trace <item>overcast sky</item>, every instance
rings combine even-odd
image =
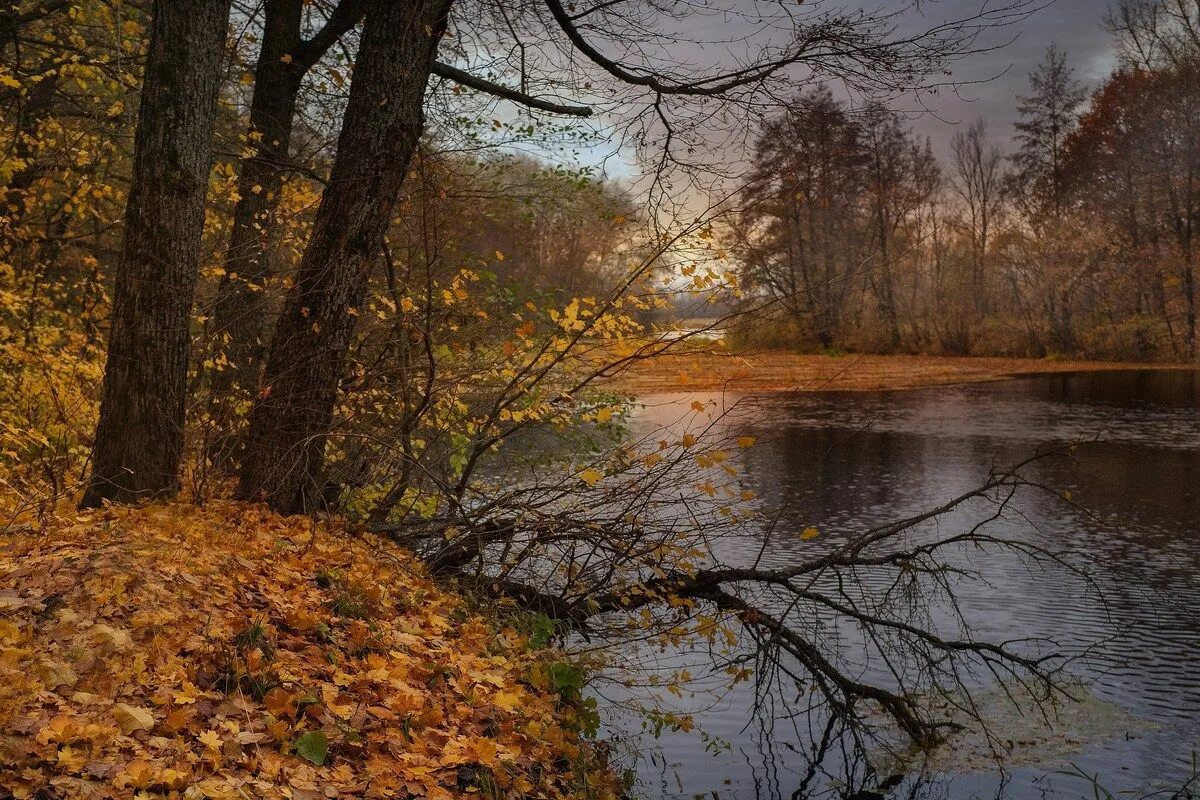
[[[1004,75],[986,84],[963,86],[958,96],[944,92],[930,101],[939,116],[949,122],[969,122],[977,117],[989,118],[992,135],[1004,146],[1011,135],[1017,96],[1026,92],[1029,72],[1040,62],[1051,42],[1066,51],[1078,77],[1090,87],[1096,87],[1114,67],[1110,35],[1104,30],[1103,23],[1109,0],[1057,0],[1048,7],[1035,12],[1020,28],[1017,40],[1000,51],[975,56],[960,66],[955,77],[962,80],[980,80],[1008,70]],[[932,137],[939,154],[946,153],[956,128],[930,114],[912,119],[914,129]],[[929,8],[950,17],[955,11],[967,12],[978,9],[978,0],[941,0]]]
[[[960,83],[958,90],[941,89],[936,95],[923,95],[919,103],[915,98],[890,98],[889,105],[905,114],[915,132],[932,140],[935,151],[945,164],[950,160],[952,136],[979,116],[988,119],[990,138],[1006,152],[1010,151],[1018,95],[1028,94],[1028,76],[1043,59],[1052,42],[1065,52],[1079,79],[1090,89],[1099,86],[1115,65],[1111,35],[1103,27],[1110,0],[1030,0],[1046,4],[1015,26],[990,31],[975,45],[987,51],[971,55],[953,65],[952,81]],[[911,13],[911,0],[828,0],[823,9],[838,5],[882,12],[910,9],[898,22],[901,34],[921,32],[949,20],[961,20],[979,13],[982,2],[993,8],[1006,6],[1009,0],[921,0],[922,16]],[[581,159],[601,166],[607,175],[621,179],[640,172],[632,153],[606,143],[582,149]],[[700,38],[738,40],[739,30],[727,31],[721,18],[707,18],[698,25]],[[688,60],[707,64],[712,55],[691,47],[683,52]],[[735,161],[749,154],[720,151],[723,161]],[[712,5],[736,4],[738,0],[726,0]],[[833,84],[834,93],[845,95]],[[672,58],[681,54],[672,50]]]

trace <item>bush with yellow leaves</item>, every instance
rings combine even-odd
[[[598,745],[587,740],[578,706],[554,692],[549,658],[514,627],[476,614],[462,599],[435,586],[412,557],[389,541],[335,524],[279,517],[252,506],[216,502],[204,508],[174,503],[93,512],[0,531],[0,796],[75,798],[144,797],[219,798],[449,797],[606,799],[620,793]]]
[[[103,374],[103,351],[87,333],[78,319],[65,314],[42,312],[35,325],[27,297],[29,276],[20,277],[0,259],[0,490],[21,495],[23,503],[48,509],[71,492],[78,481],[82,479],[98,409],[98,396]],[[61,286],[49,287],[59,292]]]

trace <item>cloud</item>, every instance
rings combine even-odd
[[[1058,0],[1047,7],[1034,12],[1018,30],[993,35],[1017,38],[998,51],[980,54],[961,63],[953,78],[967,83],[956,93],[944,92],[925,101],[937,116],[926,114],[913,119],[914,130],[931,138],[939,155],[946,155],[959,122],[965,124],[979,117],[988,119],[992,135],[1001,146],[1008,144],[1016,114],[1016,98],[1027,91],[1029,74],[1043,58],[1048,47],[1053,43],[1066,52],[1078,78],[1093,88],[1099,85],[1115,65],[1113,39],[1103,26],[1108,4],[1103,0]],[[978,0],[945,0],[936,7],[946,16],[968,13],[978,8]]]

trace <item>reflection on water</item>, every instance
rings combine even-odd
[[[999,640],[1048,635],[1073,648],[1095,647],[1076,669],[1095,681],[1096,694],[1151,724],[1073,756],[1071,762],[1114,791],[1181,782],[1192,773],[1193,754],[1200,746],[1200,372],[1148,371],[1043,375],[1004,382],[903,392],[780,395],[738,402],[736,413],[759,441],[744,457],[745,482],[763,498],[764,507],[783,502],[800,510],[784,522],[795,531],[814,523],[832,538],[922,511],[980,484],[991,467],[1020,460],[1050,442],[1079,442],[1075,451],[1036,462],[1029,476],[1068,494],[1074,505],[1033,494],[1020,498],[1018,511],[997,522],[998,530],[1085,558],[1107,601],[1103,603],[1054,572],[1032,572],[1012,559],[973,559],[988,581],[962,586],[964,612],[983,636]],[[727,694],[701,716],[704,730],[730,745],[714,755],[695,735],[670,734],[654,742],[641,764],[643,795],[726,800],[791,795],[801,781],[811,743],[804,718],[766,728],[752,715],[749,690]],[[940,780],[931,793],[949,797],[1076,797],[1092,793],[1084,781],[1045,769],[1016,769],[1004,780],[995,771]],[[677,420],[694,395],[647,396],[634,424],[648,428]],[[812,555],[798,536],[781,536],[766,549],[764,566],[789,564]],[[763,543],[749,530],[744,540],[722,556],[732,562],[759,557]]]

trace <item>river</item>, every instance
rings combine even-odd
[[[1080,746],[1042,762],[1002,771],[996,764],[904,782],[895,796],[1045,798],[1093,796],[1088,780],[1063,770],[1087,772],[1111,792],[1181,785],[1194,773],[1193,754],[1200,751],[1200,371],[1115,371],[1023,377],[997,382],[898,392],[778,394],[760,398],[700,397],[737,408],[738,425],[758,439],[742,457],[743,482],[758,494],[764,507],[785,502],[797,510],[783,522],[795,532],[815,525],[828,540],[927,509],[979,484],[992,466],[1022,459],[1049,443],[1078,442],[1074,452],[1032,464],[1029,476],[1062,492],[1071,502],[1025,497],[996,525],[1001,532],[1078,554],[1089,562],[1103,599],[1051,570],[1039,573],[1005,557],[972,562],[986,580],[966,583],[960,590],[962,605],[979,634],[1001,640],[1046,635],[1073,652],[1089,651],[1071,669],[1091,683],[1094,695],[1129,716],[1098,740],[1079,731]],[[791,797],[806,770],[809,727],[802,717],[782,723],[753,711],[753,694],[744,686],[716,697],[690,696],[702,731],[635,739],[636,794],[645,797],[726,800]],[[642,431],[679,420],[696,395],[645,395],[631,424]],[[811,555],[814,544],[783,535],[766,551],[766,565],[781,566]],[[759,558],[764,543],[750,527],[743,540],[724,559]],[[836,765],[810,787],[809,796],[839,796]],[[615,711],[608,718],[610,732],[628,731],[631,722]]]

